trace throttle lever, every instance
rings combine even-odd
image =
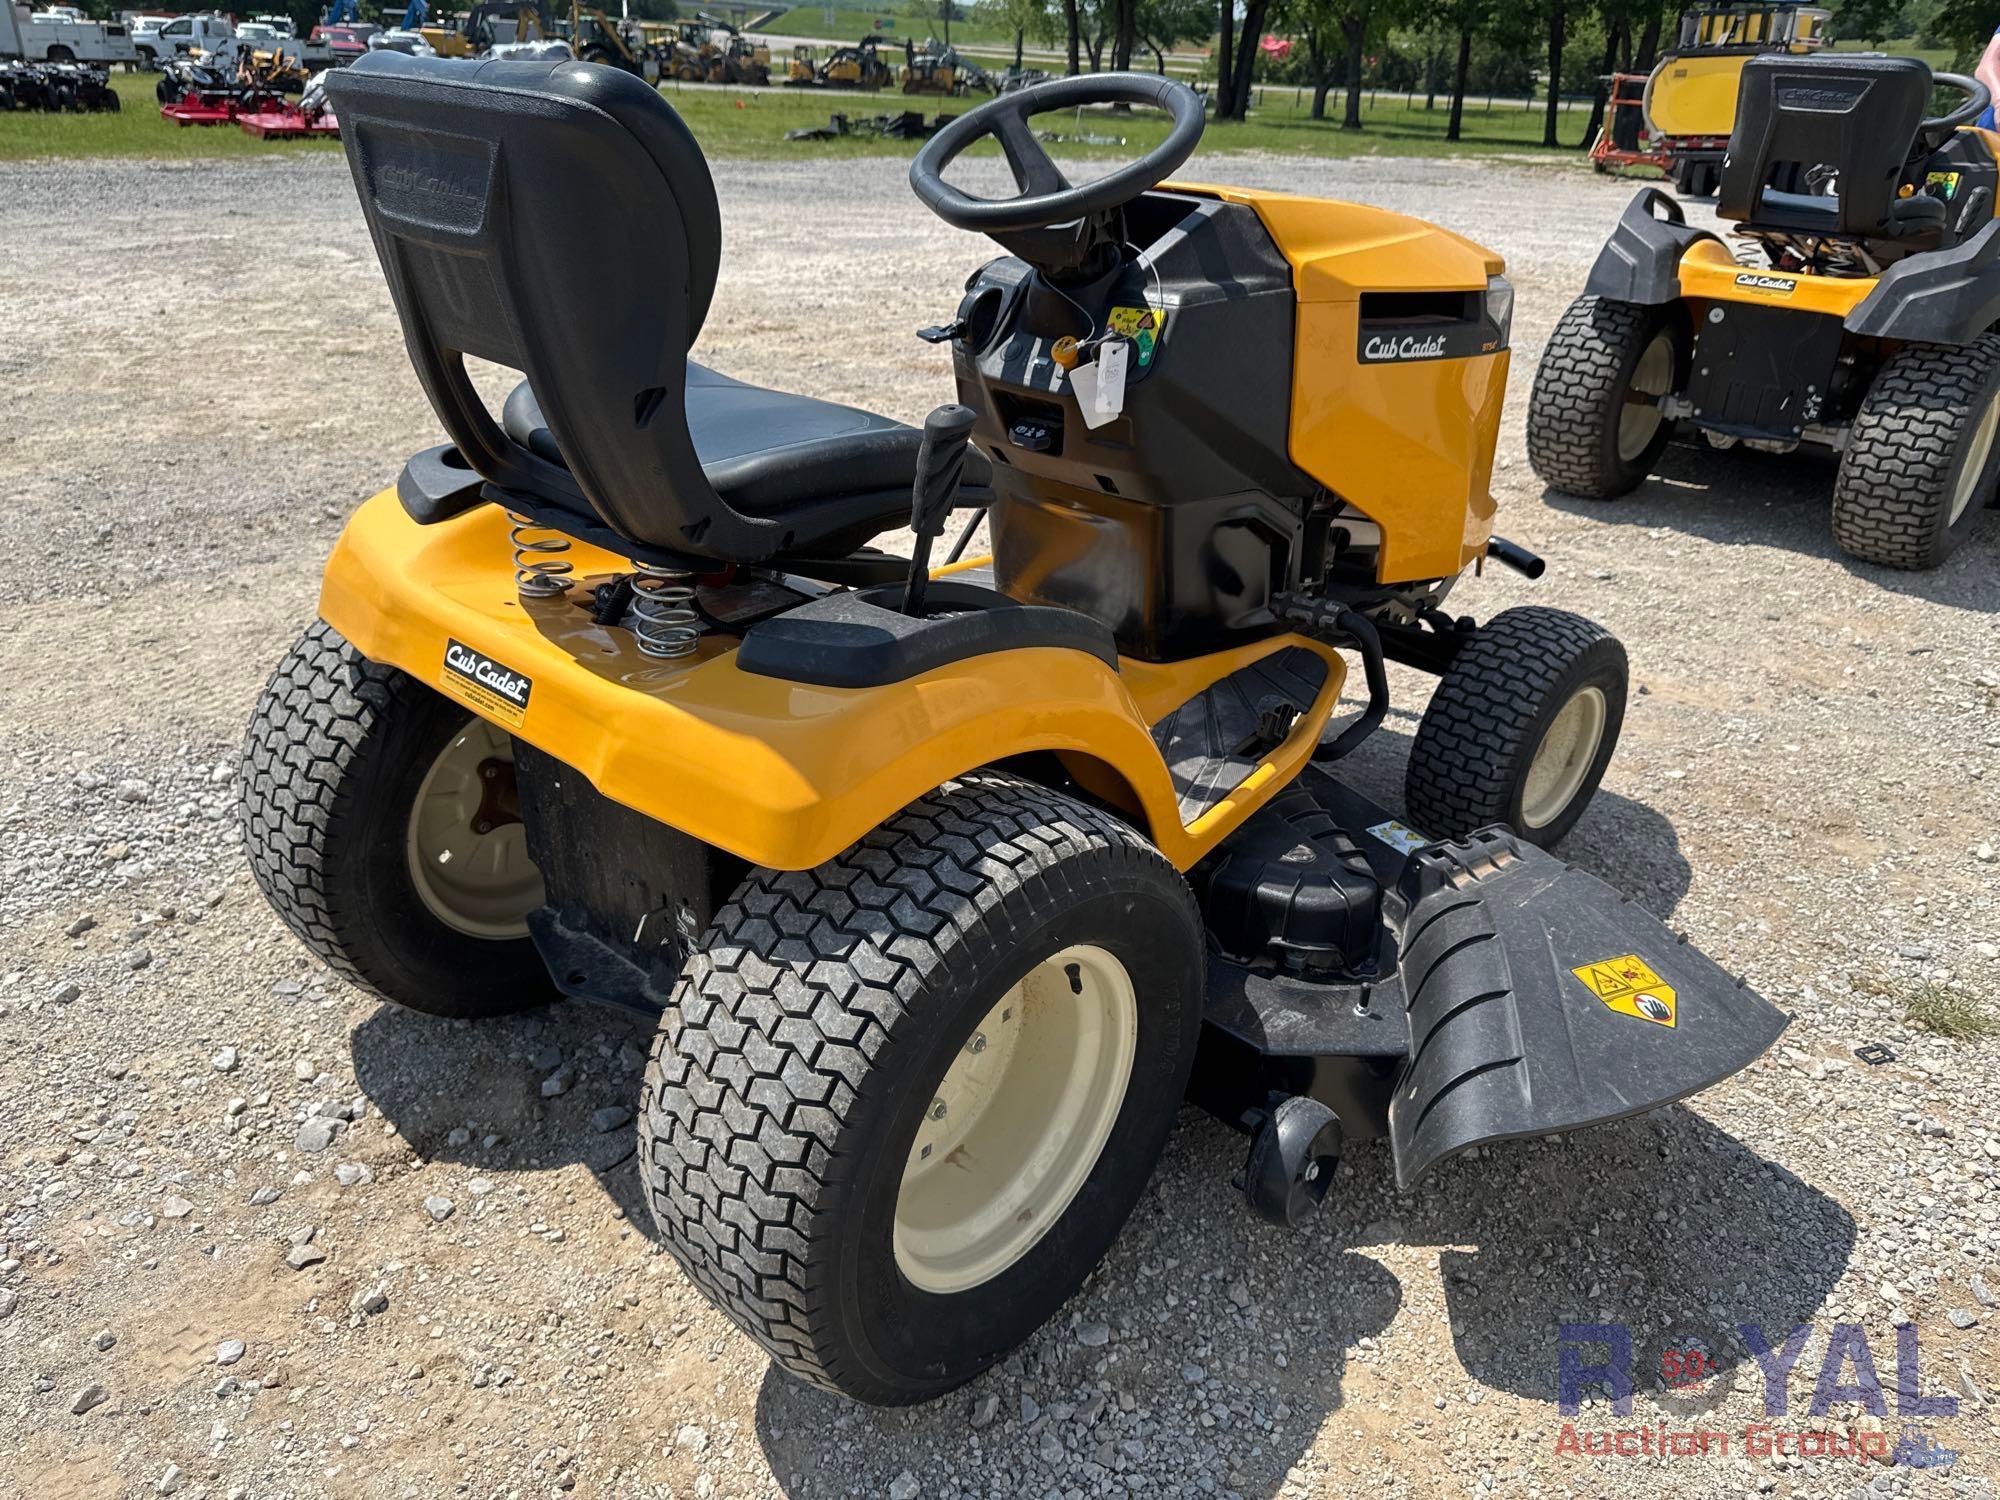
[[[947,324],[918,329],[916,336],[924,342],[935,345],[945,343],[957,338],[965,332],[968,323],[963,319],[955,319]]]
[[[911,520],[915,541],[902,612],[912,617],[921,617],[933,540],[940,535],[959,491],[969,440],[978,416],[962,404],[948,404],[934,409],[925,419],[917,460]]]

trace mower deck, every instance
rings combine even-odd
[[[1457,843],[1431,843],[1325,772],[1313,767],[1238,830],[1195,872],[1210,935],[1202,1043],[1188,1097],[1228,1123],[1255,1133],[1280,1101],[1303,1096],[1331,1108],[1346,1138],[1388,1138],[1401,1186],[1469,1146],[1608,1122],[1680,1100],[1746,1067],[1784,1031],[1786,1016],[1599,879],[1497,828]],[[685,959],[713,916],[719,871],[699,843],[601,797],[572,769],[521,744],[515,765],[532,854],[547,883],[547,903],[528,925],[558,987],[571,997],[655,1016],[666,1009]],[[1214,688],[1165,722],[1217,724]],[[594,858],[592,850],[619,848],[616,864]],[[1238,683],[1221,696],[1247,704]]]
[[[1202,1050],[1190,1096],[1227,1121],[1256,1125],[1274,1097],[1309,1096],[1334,1109],[1347,1136],[1388,1136],[1402,1186],[1471,1145],[1576,1128],[1640,1113],[1691,1095],[1748,1065],[1775,1041],[1788,1019],[1639,906],[1587,873],[1497,828],[1456,843],[1428,843],[1362,795],[1315,767],[1262,816],[1283,819],[1298,841],[1269,864],[1264,905],[1280,905],[1294,924],[1253,957],[1211,950]],[[1373,953],[1342,972],[1300,939],[1297,911],[1327,905],[1327,881],[1282,892],[1282,876],[1305,866],[1304,851],[1322,854],[1322,869],[1337,868],[1349,892],[1375,893],[1381,905]],[[1212,937],[1227,920],[1212,880],[1207,904]]]
[[[185,127],[198,125],[205,126],[231,123],[239,118],[239,105],[234,99],[217,102],[205,102],[198,98],[190,97],[161,107],[160,111],[162,118]]]
[[[260,139],[274,139],[312,137],[337,138],[339,134],[339,122],[329,111],[310,117],[294,106],[287,106],[238,115],[235,122],[245,131]]]

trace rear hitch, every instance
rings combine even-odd
[[[1244,1170],[1238,1180],[1254,1212],[1265,1221],[1288,1228],[1303,1224],[1317,1212],[1331,1189],[1345,1136],[1338,1117],[1324,1102],[1297,1095],[1279,1099],[1256,1126]]]

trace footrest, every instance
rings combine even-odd
[[[1239,786],[1285,736],[1293,719],[1309,710],[1326,680],[1327,660],[1310,650],[1294,647],[1269,655],[1224,677],[1162,719],[1151,731],[1169,770],[1184,825],[1193,822]]]
[[[1414,853],[1402,878],[1401,967],[1408,1009],[1410,1057],[1388,1112],[1398,1184],[1407,1186],[1439,1162],[1475,1143],[1548,1133],[1634,1115],[1686,1097],[1742,1069],[1771,1046],[1789,1018],[1631,901],[1590,875],[1496,828]]]

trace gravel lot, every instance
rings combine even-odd
[[[1429,215],[1503,250],[1518,288],[1514,388],[1497,477],[1505,532],[1551,558],[1548,578],[1469,581],[1453,603],[1482,615],[1531,598],[1593,613],[1623,635],[1639,685],[1606,787],[1565,852],[1633,893],[1797,1016],[1776,1054],[1687,1106],[1561,1139],[1481,1150],[1399,1194],[1380,1148],[1356,1148],[1318,1225],[1292,1235],[1257,1226],[1230,1186],[1241,1142],[1192,1112],[1108,1264],[1054,1324],[961,1396],[881,1415],[797,1386],[701,1301],[650,1237],[626,1124],[647,1038],[616,1017],[575,1008],[470,1028],[385,1009],[328,977],[280,928],[246,877],[234,829],[236,744],[262,677],[313,612],[317,571],[345,512],[433,435],[340,163],[0,168],[0,550],[0,1201],[1,1490],[26,1495],[981,1495],[1888,1494],[1985,1495],[2000,1458],[2000,1041],[1946,1041],[1905,1024],[1908,1002],[1955,992],[1991,1009],[2000,977],[2000,645],[1994,520],[1939,573],[1892,575],[1833,555],[1826,463],[1677,451],[1668,477],[1608,507],[1542,498],[1521,454],[1521,415],[1539,346],[1631,189],[1545,165],[1217,159],[1209,176],[1356,198]],[[834,394],[913,420],[947,394],[947,360],[909,335],[946,314],[982,247],[924,214],[891,161],[719,168],[729,250],[700,356],[734,375]],[[1817,1421],[1805,1409],[1836,1322],[1861,1323],[1888,1387],[1901,1319],[1921,1332],[1921,1391],[1961,1401],[1924,1430],[1959,1457],[1944,1470],[1743,1452],[1765,1385],[1731,1327],[1812,1328],[1780,1428],[1903,1427],[1844,1401]],[[1646,1390],[1629,1424],[1590,1408],[1579,1427],[1705,1425],[1735,1434],[1728,1456],[1581,1458],[1558,1450],[1557,1327],[1623,1321],[1643,1351],[1706,1342],[1725,1374],[1707,1415],[1668,1417]],[[1398,672],[1401,706],[1363,761],[1370,788],[1392,800],[1425,682]],[[1852,1049],[1877,1041],[1897,1060],[1864,1067]]]

